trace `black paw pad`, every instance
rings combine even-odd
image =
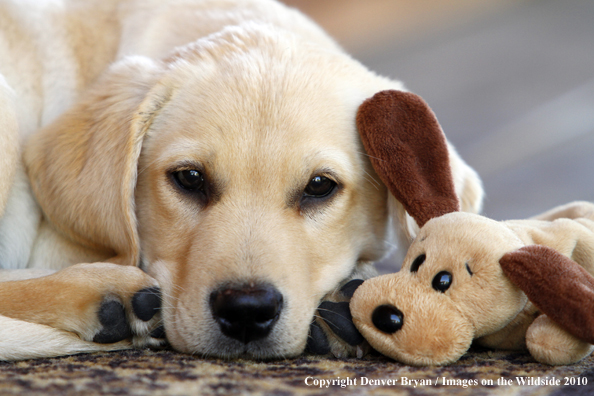
[[[160,310],[161,304],[161,298],[160,289],[157,287],[149,287],[151,288],[142,289],[133,296],[132,301],[132,307],[135,314],[141,321],[148,321],[153,318],[156,313]]]
[[[340,290],[343,295],[348,298],[352,298],[353,295],[356,290],[364,281],[365,280],[359,279],[353,279],[342,286]]]
[[[318,309],[319,314],[335,334],[350,345],[355,346],[360,344],[365,340],[353,324],[348,302],[343,302],[335,303],[326,301],[321,303]]]
[[[162,339],[166,338],[166,336],[165,329],[163,325],[161,325],[158,327],[150,333],[150,336],[153,338]]]
[[[101,304],[98,314],[99,320],[103,327],[99,333],[94,336],[93,341],[97,343],[114,343],[132,337],[132,332],[126,318],[125,310],[121,303],[117,301],[106,301]]]
[[[318,323],[314,320],[310,326],[309,336],[307,342],[306,351],[307,351],[313,354],[322,355],[328,354],[330,351],[330,346],[326,336],[324,332]]]

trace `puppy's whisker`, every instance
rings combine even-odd
[[[163,296],[173,300],[176,300],[180,298],[178,297],[173,295],[173,294],[165,292],[162,289],[160,295]]]
[[[140,176],[143,172],[149,168],[159,160],[160,159],[156,159],[152,161],[144,167],[138,171],[138,176]]]
[[[369,181],[372,186],[377,190],[379,190],[379,186],[378,186],[368,177],[364,176],[365,180]]]
[[[348,321],[350,321],[350,319],[344,316],[339,314],[334,311],[328,309],[324,309],[318,308],[318,310],[334,313],[336,315]],[[327,323],[330,323],[330,321],[326,319],[322,319]]]
[[[372,156],[364,152],[358,151],[356,151],[360,154],[368,157],[373,158],[380,161],[384,162],[385,160],[382,159],[377,157]]]
[[[179,285],[175,284],[174,283],[173,287],[175,290],[181,293],[186,293],[186,289]]]
[[[389,246],[394,248],[398,248],[398,245],[395,244],[386,239],[384,239],[384,243]]]
[[[179,302],[180,300],[180,298],[178,297],[166,294],[165,294],[163,295],[162,296],[162,301],[166,299],[169,303],[175,302]]]
[[[376,186],[376,189],[380,189],[378,188],[381,184],[375,178],[366,171],[363,172],[370,178],[365,178],[370,181],[370,182]]]
[[[325,320],[324,318],[324,321],[327,325],[337,327],[337,328],[340,327],[336,325],[336,324],[329,320]]]

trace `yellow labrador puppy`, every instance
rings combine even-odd
[[[371,263],[384,257],[393,239],[403,251],[418,228],[373,170],[359,138],[355,120],[359,106],[379,90],[404,91],[402,84],[375,75],[342,51],[318,26],[296,11],[269,0],[92,0],[83,2],[60,0],[27,2],[2,0],[0,4],[0,293],[0,359],[18,359],[162,344],[164,335],[176,350],[203,355],[230,357],[269,358],[295,356],[304,350],[317,306],[353,276],[372,276]],[[449,161],[464,211],[479,211],[483,194],[478,177],[449,146]],[[341,354],[354,353],[354,343],[335,337],[322,320],[311,331],[326,334],[328,346],[313,345],[311,350]],[[407,115],[408,98],[399,103]],[[399,115],[389,122],[401,128]]]

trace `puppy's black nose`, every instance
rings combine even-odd
[[[372,321],[375,327],[381,331],[385,333],[392,334],[401,329],[403,325],[404,320],[404,316],[402,312],[395,307],[391,305],[381,305],[374,310],[372,314]]]
[[[223,333],[228,336],[244,343],[264,338],[268,335],[279,318],[283,304],[283,297],[274,287],[267,285],[247,285],[238,287],[227,287],[210,294],[210,305],[213,316],[218,323]]]

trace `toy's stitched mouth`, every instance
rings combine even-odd
[[[472,326],[473,334],[477,334],[477,329],[476,324],[472,321],[471,316],[470,314],[466,315],[462,312],[456,304],[453,304],[453,307],[457,314],[459,315],[467,321]]]

